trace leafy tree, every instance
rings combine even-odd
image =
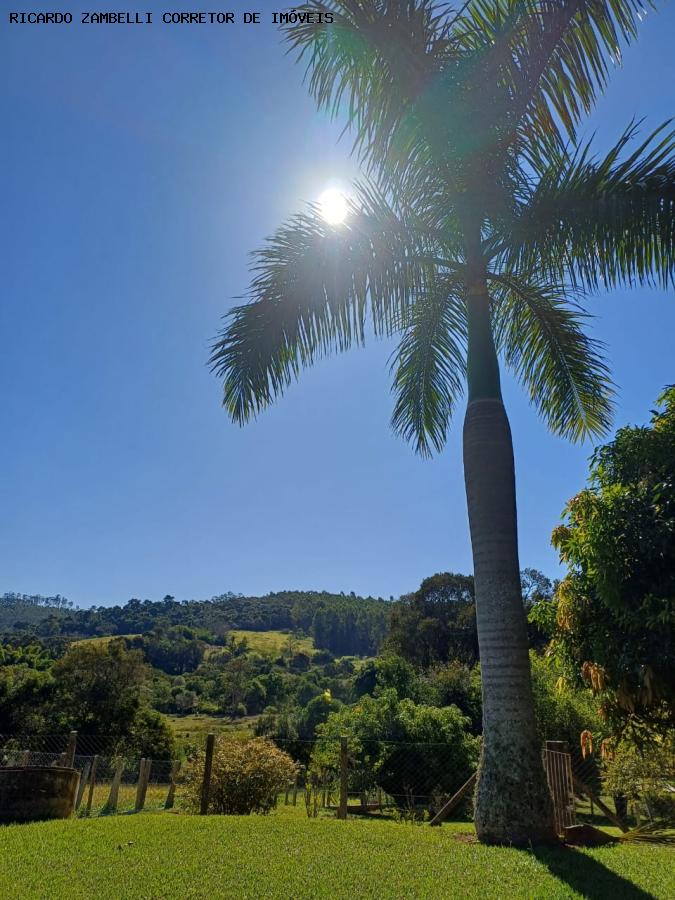
[[[0,667],[0,735],[28,734],[44,731],[48,720],[48,710],[53,698],[55,690],[54,680],[49,672],[44,672],[23,666],[5,666]]]
[[[141,692],[149,677],[149,671],[139,651],[126,649],[122,641],[115,640],[110,642],[84,641],[73,644],[62,658],[55,663],[51,672],[56,684],[56,695],[54,703],[54,726],[61,730],[75,729],[86,735],[125,735],[141,704]]]
[[[457,660],[452,660],[448,663],[431,668],[426,675],[428,701],[442,707],[454,705],[470,720],[472,733],[479,734],[482,729],[482,713],[480,667],[475,665],[473,669]]]
[[[330,691],[324,691],[302,707],[287,708],[280,711],[270,708],[259,718],[254,729],[256,736],[268,736],[295,759],[305,764],[309,761],[316,737],[317,729],[334,713],[341,709],[342,704],[331,696]]]
[[[606,763],[606,789],[614,795],[625,798],[632,807],[639,820],[640,813],[644,814],[652,821],[661,819],[663,825],[671,828],[675,819],[675,797],[672,786],[675,775],[675,739],[672,733],[653,741],[646,747],[638,749],[632,741],[622,741],[611,754]]]
[[[168,720],[157,711],[146,707],[140,707],[127,727],[126,733],[116,748],[116,753],[123,753],[129,751],[137,755],[155,760],[170,760],[176,758],[176,749],[174,735]]]
[[[535,617],[530,616],[533,607],[538,604],[541,609],[545,603],[553,600],[554,590],[557,585],[536,569],[526,568],[521,573],[521,583],[523,595],[523,600],[528,623],[528,637],[530,646],[542,651],[547,643],[547,635],[538,625]]]
[[[478,741],[468,733],[468,721],[456,707],[438,708],[416,704],[410,699],[399,700],[395,691],[390,688],[376,698],[364,696],[357,705],[343,708],[329,716],[325,724],[317,728],[318,738],[311,762],[315,769],[337,769],[341,735],[347,735],[350,764],[350,778],[355,789],[362,791],[378,786],[392,796],[399,806],[427,804],[435,793],[450,793],[464,782],[475,768],[478,756]]]
[[[471,665],[477,661],[478,653],[474,593],[474,582],[472,577],[453,573],[441,573],[425,579],[417,591],[403,597],[394,606],[391,613],[388,632],[385,642],[386,648],[417,666],[424,668],[453,659],[458,659]]]
[[[145,659],[149,664],[171,675],[178,675],[195,670],[202,661],[205,651],[205,645],[197,639],[193,630],[185,626],[177,626],[167,629],[161,629],[157,628],[150,633],[131,640],[129,645],[141,648]]]
[[[634,39],[643,10],[640,0],[471,0],[456,12],[427,0],[311,0],[299,12],[333,14],[330,28],[315,14],[287,29],[288,43],[307,63],[307,84],[319,107],[338,115],[343,111],[368,177],[354,187],[346,222],[331,226],[314,205],[282,226],[255,257],[250,302],[235,308],[213,348],[211,363],[224,385],[223,403],[233,420],[243,424],[285,391],[302,369],[332,350],[342,351],[364,341],[368,311],[375,334],[400,338],[392,366],[395,398],[392,426],[424,454],[440,449],[464,386],[469,397],[464,426],[464,465],[476,584],[478,634],[482,650],[484,738],[475,819],[481,841],[523,844],[553,837],[552,809],[537,742],[518,562],[513,448],[501,392],[499,358],[514,372],[553,431],[574,440],[605,431],[611,418],[611,382],[597,344],[585,335],[580,291],[655,281],[667,287],[675,270],[674,139],[663,127],[634,148],[635,128],[629,128],[603,158],[578,141],[577,127],[604,87],[619,46]]]
[[[565,683],[562,670],[555,658],[539,656],[531,652],[531,661],[537,725],[541,740],[565,741],[575,756],[581,757],[581,736],[584,731],[591,731],[597,738],[602,732],[602,724],[598,709],[598,705],[587,690]]]
[[[229,714],[233,714],[237,708],[245,699],[252,672],[252,664],[245,656],[234,658],[224,665],[219,685],[221,706],[223,711]]]
[[[394,690],[399,699],[408,699],[419,700],[423,691],[423,685],[413,666],[401,657],[390,653],[373,660],[369,660],[358,673],[354,680],[354,687],[357,697],[365,694],[376,695],[388,690]]]
[[[663,394],[649,426],[620,428],[612,442],[597,449],[592,458],[589,485],[566,505],[564,523],[555,530],[552,539],[569,571],[559,586],[553,608],[549,605],[533,613],[552,636],[552,649],[573,679],[590,687],[597,696],[603,714],[617,735],[627,730],[638,738],[673,729],[675,702],[675,387],[670,388]]]

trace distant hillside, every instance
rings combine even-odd
[[[0,596],[0,632],[29,630],[51,616],[60,616],[72,608],[73,604],[68,600],[60,595],[51,596],[31,595],[9,592]]]
[[[75,638],[149,633],[153,630],[182,625],[202,631],[205,640],[219,642],[230,630],[263,631],[299,631],[313,638],[315,647],[343,655],[371,655],[377,652],[386,632],[391,604],[381,599],[312,591],[283,591],[259,597],[246,597],[229,593],[206,600],[178,601],[170,595],[159,601],[133,599],[121,606],[70,609],[67,600],[60,604],[38,603],[29,598],[24,601],[20,595],[7,595],[0,599],[0,631],[31,633],[41,637],[64,636]]]

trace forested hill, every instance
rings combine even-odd
[[[218,642],[232,629],[259,631],[296,629],[312,636],[318,648],[326,648],[337,654],[370,655],[376,653],[387,630],[390,604],[381,599],[312,591],[283,591],[260,597],[248,597],[228,593],[205,600],[179,601],[168,595],[161,601],[133,599],[121,606],[72,609],[64,598],[49,598],[7,594],[0,598],[0,632],[29,633],[42,637],[84,637],[139,634],[174,626],[184,626],[200,631],[203,639]]]

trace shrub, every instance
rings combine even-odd
[[[666,738],[657,738],[645,746],[639,747],[625,739],[611,754],[606,766],[606,782],[607,790],[616,795],[623,795],[632,807],[634,815],[646,814],[649,819],[656,819],[671,827],[675,824],[675,792],[673,786],[675,779],[675,738],[671,734]]]
[[[248,741],[229,740],[221,737],[217,742],[214,752],[208,812],[219,814],[236,814],[267,813],[275,806],[279,792],[296,778],[297,766],[290,757],[265,738],[255,738]],[[199,808],[204,769],[205,754],[203,750],[186,765],[184,778],[189,805],[195,810]]]

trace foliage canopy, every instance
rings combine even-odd
[[[558,587],[555,606],[540,611],[552,630],[552,650],[576,679],[588,685],[597,694],[603,713],[617,733],[629,728],[637,732],[667,730],[672,727],[675,696],[675,388],[669,387],[662,396],[648,426],[620,428],[612,442],[598,449],[592,458],[589,486],[566,504],[564,523],[553,532],[553,541],[569,571]]]

